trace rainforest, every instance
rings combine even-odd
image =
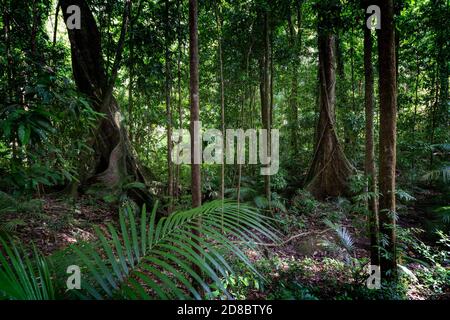
[[[229,305],[228,311],[266,312],[273,300],[332,300],[426,300],[441,301],[450,299],[450,175],[449,70],[450,2],[446,0],[0,0],[0,300],[148,300],[257,301],[249,305]],[[213,316],[223,308],[182,302],[181,311]]]

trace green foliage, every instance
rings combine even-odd
[[[319,204],[317,200],[315,200],[309,192],[305,190],[300,189],[296,191],[296,196],[293,198],[292,203],[290,210],[295,214],[297,215],[301,215],[305,214],[308,215],[314,213],[317,208],[318,208]]]
[[[18,199],[6,193],[0,191],[0,214],[5,213],[18,213],[16,212],[25,213],[32,213],[39,212],[42,206],[42,202],[38,199],[33,199],[27,201],[23,199]]]
[[[430,221],[429,219],[428,228],[431,232],[450,232],[450,206],[439,206],[432,211]]]
[[[279,212],[285,213],[287,211],[284,203],[284,199],[281,198],[277,193],[273,192],[272,192],[270,201],[264,196],[259,196],[261,195],[256,196],[253,200],[254,205],[258,208],[263,210],[267,210],[271,209],[276,211]]]
[[[426,244],[418,237],[424,230],[412,229],[398,228],[398,240],[400,259],[415,264],[419,264],[414,268],[413,274],[419,281],[422,284],[429,289],[435,294],[442,294],[449,285],[450,274],[448,268],[444,267],[449,264],[450,241],[448,236],[441,231],[437,232],[439,239],[436,243],[438,247],[432,247]]]
[[[244,300],[248,298],[248,291],[254,290],[258,291],[263,287],[263,282],[255,273],[249,272],[245,272],[245,264],[240,271],[239,274],[229,275],[224,279],[223,283],[223,287],[230,293],[232,297],[238,300]],[[222,290],[216,290],[212,293],[214,297],[226,298],[226,295],[222,294]],[[233,266],[238,263],[234,261]],[[243,273],[243,275],[240,274]]]
[[[441,181],[447,185],[450,181],[450,166],[445,166],[437,170],[430,171],[423,175],[422,179],[428,181]]]
[[[221,201],[215,201],[198,208],[172,214],[155,222],[156,206],[148,219],[145,207],[142,211],[139,220],[130,209],[120,213],[120,235],[112,225],[108,225],[109,235],[97,230],[97,234],[101,242],[101,252],[107,257],[106,261],[100,258],[100,252],[89,246],[82,250],[75,249],[91,275],[92,283],[84,283],[86,297],[99,299],[103,297],[113,298],[120,296],[132,298],[148,299],[152,297],[145,289],[150,288],[154,296],[163,299],[176,298],[185,299],[191,297],[197,299],[204,298],[198,289],[202,288],[208,298],[213,294],[209,280],[216,285],[216,289],[230,297],[221,279],[236,275],[226,260],[225,255],[233,254],[245,263],[250,269],[254,270],[250,262],[241,250],[228,236],[241,240],[246,245],[253,247],[252,242],[261,241],[257,234],[263,235],[273,241],[277,238],[276,233],[265,217],[261,216],[248,206],[241,205],[238,210],[236,204],[226,201],[222,210]],[[164,287],[159,286],[164,282]],[[166,270],[168,274],[160,270]]]
[[[42,109],[39,109],[28,111],[21,109],[15,109],[16,106],[12,105],[8,107],[11,108],[10,113],[7,107],[3,112],[0,118],[4,118],[0,122],[0,130],[3,134],[2,138],[6,139],[8,141],[12,141],[17,140],[23,148],[24,147],[30,144],[37,144],[47,139],[48,134],[54,132],[54,129],[51,124],[50,119],[50,114]],[[1,117],[5,114],[5,118]]]
[[[323,221],[329,228],[333,230],[337,237],[339,242],[336,243],[326,240],[323,241],[323,245],[328,248],[335,251],[343,251],[346,253],[344,257],[347,263],[352,263],[352,256],[354,253],[355,247],[355,243],[353,238],[349,232],[346,228],[340,225],[334,223],[327,219]]]
[[[2,249],[0,253],[0,299],[17,300],[51,300],[55,298],[55,289],[52,277],[51,269],[46,259],[40,255],[35,246],[31,255],[19,246],[0,238],[0,242]]]
[[[159,297],[198,297],[202,288],[212,297],[228,298],[226,291],[241,298],[256,286],[254,274],[234,275],[222,261],[234,248],[234,242],[224,242],[228,236],[251,242],[256,235],[243,227],[255,227],[262,217],[250,214],[249,204],[269,213],[286,233],[307,227],[306,222],[326,219],[336,238],[327,248],[345,254],[355,275],[357,263],[349,257],[356,248],[348,229],[357,234],[367,229],[367,201],[380,195],[366,190],[371,178],[359,173],[350,178],[348,187],[354,195],[350,200],[340,197],[321,203],[301,188],[316,147],[319,91],[317,86],[318,64],[317,36],[321,32],[332,32],[336,37],[336,89],[334,130],[348,158],[356,168],[364,168],[364,84],[363,11],[357,1],[223,1],[200,1],[199,13],[201,77],[200,81],[201,119],[208,128],[222,127],[220,80],[225,84],[225,126],[231,128],[261,128],[261,65],[264,42],[262,11],[270,12],[270,72],[271,127],[280,130],[280,171],[271,178],[271,200],[266,197],[258,165],[225,166],[226,197],[240,201],[241,210],[227,206],[232,215],[224,217],[228,229],[220,240],[222,226],[217,209],[191,209],[190,165],[174,166],[177,199],[167,199],[167,125],[188,129],[189,88],[188,9],[187,2],[140,1],[133,7],[123,52],[123,65],[119,70],[113,91],[133,153],[152,181],[148,186],[126,179],[116,188],[94,186],[87,192],[103,203],[121,208],[120,232],[111,226],[100,242],[86,245],[89,249],[76,249],[92,267],[84,266],[92,275],[87,293],[97,298],[154,294]],[[71,49],[64,30],[58,30],[54,44],[52,24],[56,1],[35,0],[24,6],[21,1],[2,2],[0,45],[0,213],[12,218],[1,226],[2,231],[12,232],[25,224],[24,214],[39,213],[41,203],[30,198],[60,190],[71,182],[76,182],[88,164],[79,161],[86,152],[93,153],[91,139],[95,137],[103,116],[96,112],[94,103],[80,92],[72,79],[81,77],[71,66]],[[443,253],[421,241],[436,241],[435,232],[449,233],[450,218],[447,202],[450,177],[448,114],[448,29],[449,12],[444,1],[402,1],[396,16],[398,65],[397,122],[396,212],[389,212],[401,225],[414,204],[417,187],[431,187],[442,194],[441,207],[426,209],[423,240],[400,227],[398,231],[400,264],[435,290],[443,290],[447,263]],[[121,22],[110,18],[122,16],[123,2],[102,0],[89,2],[101,36],[103,67],[109,76],[114,63]],[[175,236],[180,248],[171,242],[159,244],[158,226],[132,213],[137,206],[126,193],[145,189],[185,212],[163,219],[159,228]],[[294,298],[321,297],[318,290],[293,277],[275,288],[273,297]],[[220,166],[202,165],[202,195],[208,200],[220,197]],[[403,288],[384,288],[380,294],[344,286],[333,299],[402,297]],[[209,278],[198,282],[189,270],[175,265],[174,256],[188,266],[201,255],[186,250],[197,242],[211,251],[196,266]],[[203,216],[213,229],[199,231],[198,239],[187,238],[189,231]],[[49,229],[58,230],[75,218],[70,213],[49,224]],[[421,260],[429,275],[404,263]],[[160,245],[175,247],[182,251],[172,257]],[[171,102],[172,122],[166,118],[166,98]],[[379,137],[379,115],[377,111],[374,123],[374,136]],[[166,284],[168,292],[154,289],[157,282]],[[250,225],[241,225],[241,211]],[[327,261],[330,266],[342,270],[339,263]],[[344,228],[350,219],[356,229]],[[444,241],[435,245],[441,249],[448,243]],[[94,167],[105,168],[106,163],[96,163]],[[219,39],[223,56],[219,58]],[[150,233],[155,246],[150,248]]]
[[[87,192],[90,195],[97,199],[103,200],[105,202],[109,204],[118,204],[121,206],[132,205],[136,206],[133,201],[129,198],[128,193],[129,191],[134,189],[139,190],[146,190],[147,186],[143,183],[139,182],[126,182],[131,180],[133,177],[129,177],[125,179],[113,188],[105,188],[104,184],[96,184],[91,186]]]
[[[53,169],[51,165],[43,163],[34,163],[29,166],[18,165],[14,164],[7,174],[0,178],[3,187],[7,190],[24,193],[35,191],[39,185],[50,186],[61,184],[66,181],[71,181],[73,178],[72,174],[67,171],[58,171]]]
[[[299,283],[294,281],[295,282],[287,282],[289,283],[282,282],[279,287],[270,295],[269,299],[282,300],[320,300],[313,294],[312,294],[308,288]]]
[[[50,265],[34,247],[32,256],[18,246],[0,239],[3,250],[0,255],[0,296],[6,299],[29,299],[36,300],[61,298],[72,294],[55,287],[55,281],[62,286],[66,283],[53,278],[55,273],[62,275],[61,267],[64,263],[79,264],[85,275],[82,282],[82,291],[73,292],[77,297],[98,299],[109,298],[145,299],[156,298],[165,299],[172,298],[193,299],[213,298],[219,296],[232,297],[227,289],[231,288],[237,282],[249,285],[250,278],[257,285],[259,277],[257,271],[244,253],[243,248],[255,250],[255,242],[261,242],[260,236],[275,242],[278,238],[277,233],[268,220],[250,207],[241,204],[238,210],[236,204],[228,201],[224,202],[223,211],[221,201],[215,201],[198,208],[182,212],[177,212],[156,222],[156,204],[149,216],[144,208],[136,217],[133,209],[129,207],[120,213],[119,230],[109,223],[107,233],[97,228],[98,243],[82,243],[70,246],[72,253],[66,253],[53,257]],[[243,276],[236,272],[228,261],[233,257],[248,271],[249,276]],[[235,239],[242,244],[237,245]]]
[[[407,202],[417,200],[414,197],[407,192],[403,190],[399,189],[397,189],[396,192],[396,197],[400,200]]]

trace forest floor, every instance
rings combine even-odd
[[[362,227],[366,221],[356,221],[354,216],[346,214],[339,217],[339,225],[347,230],[352,239],[353,245],[351,252],[339,245],[339,238],[335,231],[323,222],[324,208],[331,214],[341,210],[340,205],[335,203],[322,204],[315,212],[303,217],[298,227],[289,226],[281,245],[268,243],[261,246],[263,250],[256,252],[247,252],[249,258],[257,264],[269,279],[265,287],[247,285],[244,292],[237,286],[236,292],[238,298],[257,299],[283,298],[288,299],[307,299],[318,295],[311,293],[310,288],[314,288],[313,292],[320,292],[320,299],[345,298],[347,294],[346,290],[353,291],[352,286],[364,286],[367,275],[369,242]],[[47,196],[41,199],[40,210],[31,214],[22,214],[18,222],[17,214],[7,214],[2,216],[3,221],[8,221],[15,237],[23,244],[28,245],[32,242],[45,254],[49,255],[79,241],[90,241],[95,239],[94,228],[105,229],[108,222],[117,223],[118,210],[116,206],[95,199],[90,196],[83,197],[74,203],[63,199]],[[418,197],[414,204],[406,209],[408,213],[400,217],[399,224],[409,228],[422,228],[427,207],[431,205],[429,198],[435,195],[432,190],[424,190]],[[415,285],[413,281],[406,294],[408,299],[428,299],[433,293],[420,285]],[[413,263],[406,266],[412,270],[421,267]]]
[[[20,240],[18,242],[28,246],[31,242],[47,256],[58,250],[62,250],[69,245],[81,241],[90,241],[95,239],[94,227],[105,228],[107,223],[116,221],[118,207],[94,199],[88,196],[80,198],[76,203],[63,199],[50,196],[46,196],[39,199],[38,204],[34,206],[37,211],[21,214],[19,220],[16,213],[10,213],[2,215],[5,227],[12,230],[14,236]],[[12,227],[7,227],[9,222]]]

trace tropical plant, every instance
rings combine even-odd
[[[354,239],[346,228],[327,219],[325,219],[324,222],[328,227],[334,231],[337,236],[339,240],[338,244],[325,240],[324,243],[325,246],[333,250],[340,251],[338,250],[346,252],[345,259],[347,262],[351,262],[351,256],[355,249]]]
[[[38,251],[35,246],[30,257],[24,249],[19,246],[0,238],[0,243],[4,252],[0,251],[0,299],[19,300],[51,300],[55,298],[55,289],[52,277],[51,269],[46,259]]]
[[[42,202],[38,199],[25,200],[23,199],[18,199],[6,193],[0,191],[0,214],[5,213],[18,213],[16,212],[32,213],[41,212]]]
[[[157,203],[148,217],[145,205],[138,218],[130,206],[120,212],[119,222],[120,232],[110,223],[106,234],[97,227],[96,231],[99,241],[71,247],[79,259],[80,267],[89,275],[83,278],[81,291],[74,291],[76,296],[86,299],[100,299],[122,297],[129,299],[171,298],[188,299],[200,299],[221,296],[232,298],[224,285],[226,278],[238,276],[227,261],[233,255],[246,266],[250,272],[261,278],[243,251],[244,247],[255,248],[257,242],[262,242],[262,238],[278,241],[278,232],[271,226],[270,219],[261,215],[253,208],[227,201],[222,205],[222,201],[214,201],[197,208],[181,212],[177,212],[156,222]],[[0,297],[4,299],[35,300],[47,300],[56,298],[55,292],[63,292],[55,289],[52,268],[34,246],[32,255],[13,243],[0,239],[3,250],[0,255]]]
[[[422,179],[428,181],[441,181],[447,184],[450,180],[450,166],[446,165],[439,169],[430,171],[423,175]]]
[[[92,298],[97,299],[123,297],[130,299],[148,299],[153,298],[168,299],[172,298],[187,299],[191,298],[200,299],[213,297],[213,291],[219,291],[227,297],[231,298],[221,280],[236,274],[227,261],[227,255],[233,254],[253,271],[257,273],[243,251],[236,242],[253,248],[256,242],[261,242],[260,236],[275,242],[278,238],[277,233],[271,225],[268,218],[257,213],[255,209],[242,204],[238,207],[236,203],[227,201],[222,205],[222,201],[214,201],[197,208],[175,213],[156,222],[156,204],[149,218],[144,206],[138,219],[130,208],[123,210],[120,214],[120,235],[114,226],[108,225],[109,232],[105,233],[97,229],[97,234],[101,244],[99,251],[90,244],[81,249],[74,247],[76,252],[84,263],[90,275],[90,281],[83,281],[83,290],[78,294],[83,298]]]

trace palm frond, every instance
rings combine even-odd
[[[399,199],[407,202],[416,200],[416,198],[409,193],[403,190],[399,189],[397,189],[396,192],[396,197]]]
[[[335,232],[338,237],[341,244],[346,250],[348,253],[352,253],[355,249],[354,245],[354,241],[351,235],[345,227],[339,225],[334,223],[327,219],[325,219],[324,222],[327,226]]]
[[[15,300],[51,300],[55,298],[55,293],[54,286],[49,266],[45,258],[40,255],[34,246],[33,251],[31,255],[19,246],[0,238],[0,243],[3,250],[0,250],[0,299]]]
[[[433,181],[440,180],[444,182],[445,183],[449,183],[450,181],[450,166],[445,166],[441,168],[440,169],[431,171],[422,176],[422,180],[429,181]]]
[[[445,224],[450,224],[450,206],[445,206],[437,208],[432,212],[437,216],[437,218],[440,220]]]
[[[26,225],[26,222],[22,219],[13,219],[9,221],[8,221],[1,225],[0,226],[0,230],[10,233],[16,231],[17,227]]]
[[[222,201],[213,201],[198,208],[174,213],[155,222],[156,204],[149,217],[144,207],[138,218],[131,209],[120,212],[120,233],[113,225],[108,226],[108,233],[96,230],[101,244],[100,252],[91,247],[76,250],[89,272],[91,281],[84,281],[85,297],[99,299],[121,297],[132,299],[149,299],[153,298],[164,299],[200,299],[212,297],[212,288],[218,288],[224,294],[229,297],[222,280],[235,272],[227,262],[228,255],[234,255],[248,266],[253,272],[257,272],[240,247],[235,244],[243,242],[248,246],[254,247],[256,242],[261,242],[260,236],[278,242],[278,233],[272,226],[269,218],[261,215],[253,208],[226,201],[222,208]]]

